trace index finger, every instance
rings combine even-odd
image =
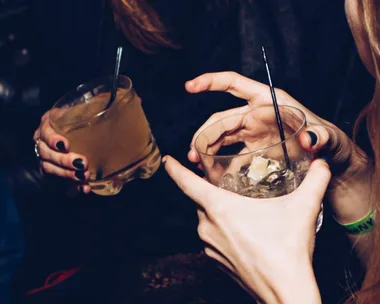
[[[250,102],[257,98],[261,96],[265,96],[263,103],[265,104],[270,102],[270,94],[268,86],[259,82],[252,80],[237,73],[233,72],[221,72],[219,73],[210,73],[204,74],[192,80],[188,81],[185,85],[186,88],[189,93],[197,93],[205,91],[221,91],[230,93],[235,96],[246,100]]]
[[[51,149],[60,152],[69,151],[69,141],[64,137],[58,134],[52,127],[50,123],[49,119],[45,119],[41,125],[40,130],[40,139],[46,143],[49,147]]]
[[[236,97],[244,99],[250,104],[261,105],[265,105],[272,104],[272,99],[269,86],[267,85],[243,76],[235,72],[220,72],[218,73],[209,73],[199,76],[194,79],[189,81],[185,84],[186,90],[190,93],[198,93],[206,91],[221,91],[230,93]],[[284,91],[276,88],[275,91],[277,99],[279,105],[285,105],[294,106],[304,111],[307,117],[310,122],[318,123],[318,120],[313,113],[306,108]]]

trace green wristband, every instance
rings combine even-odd
[[[372,210],[368,215],[357,221],[352,223],[346,224],[341,224],[339,223],[346,233],[353,235],[358,235],[365,234],[369,232],[374,228],[375,224],[375,218],[376,210]]]

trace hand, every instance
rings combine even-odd
[[[89,179],[88,164],[86,157],[75,153],[69,152],[70,146],[68,140],[54,131],[49,121],[49,111],[42,116],[40,126],[35,132],[33,137],[34,141],[38,143],[37,145],[38,153],[40,157],[40,170],[42,174],[53,175],[73,181],[73,185],[78,190],[82,189],[83,193],[88,193],[91,191],[90,186],[85,183]]]
[[[223,265],[240,284],[262,301],[269,303],[320,303],[320,298],[311,265],[312,255],[314,248],[316,221],[324,194],[330,179],[330,173],[327,163],[322,160],[317,160],[313,162],[305,179],[298,189],[288,195],[273,199],[254,199],[241,196],[216,187],[196,175],[181,165],[171,157],[166,157],[165,167],[168,173],[182,190],[198,204],[199,225],[198,230],[200,237],[205,243],[205,253]]]
[[[302,147],[306,150],[328,159],[333,175],[333,184],[339,184],[349,179],[353,176],[362,174],[362,172],[368,172],[369,163],[365,153],[350,140],[345,133],[334,125],[316,115],[303,106],[288,94],[282,90],[276,89],[276,95],[279,105],[285,105],[297,107],[305,113],[309,127],[301,134],[300,139]],[[197,93],[205,91],[222,91],[230,93],[237,97],[247,100],[249,105],[265,105],[272,104],[271,94],[268,86],[235,73],[231,72],[223,72],[221,73],[212,73],[202,75],[186,83],[186,88],[189,93]],[[198,135],[209,125],[224,117],[235,113],[242,110],[242,108],[239,108],[213,114],[198,131],[194,135],[191,145],[191,149],[188,156],[190,161],[198,163],[200,158],[194,148],[194,142]]]

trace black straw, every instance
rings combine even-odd
[[[285,141],[285,137],[281,118],[278,105],[276,96],[274,88],[271,77],[271,75],[269,67],[265,50],[264,46],[262,46],[262,54],[266,69],[268,77],[270,88],[272,98],[278,127],[282,144],[283,151],[286,164],[287,168],[291,171],[291,166],[286,146]]]
[[[116,97],[118,80],[119,78],[120,67],[123,50],[122,46],[119,46],[117,50],[117,53],[115,67],[113,78],[112,87],[111,92],[110,99],[105,109],[108,109],[112,104]]]

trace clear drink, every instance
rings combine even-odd
[[[93,192],[100,195],[114,195],[120,192],[124,184],[137,177],[145,179],[151,177],[157,170],[160,165],[161,156],[142,108],[141,101],[133,89],[129,78],[120,75],[116,98],[111,107],[105,110],[110,97],[111,77],[101,79],[77,88],[77,90],[66,95],[51,109],[50,121],[54,129],[70,141],[70,151],[84,155],[89,159],[90,185]]]
[[[279,106],[285,136],[285,140],[281,142],[274,107],[266,106],[253,107],[230,116],[225,117],[204,129],[195,140],[195,147],[200,157],[203,169],[209,182],[217,186],[240,195],[257,199],[278,197],[291,193],[301,184],[307,173],[313,158],[312,154],[302,149],[299,143],[298,135],[306,128],[306,118],[303,112],[297,108],[286,106]],[[317,231],[321,228],[323,213],[321,212],[316,223]],[[284,146],[288,154],[289,164],[285,161]]]
[[[287,169],[285,163],[276,160],[268,159],[259,156],[253,158],[251,165],[242,166],[239,171],[235,174],[228,173],[222,177],[219,183],[219,187],[239,194],[245,196],[253,198],[270,198],[277,197],[291,193],[300,185],[307,173],[310,163],[310,159],[305,159],[296,163],[293,163],[292,170]]]

